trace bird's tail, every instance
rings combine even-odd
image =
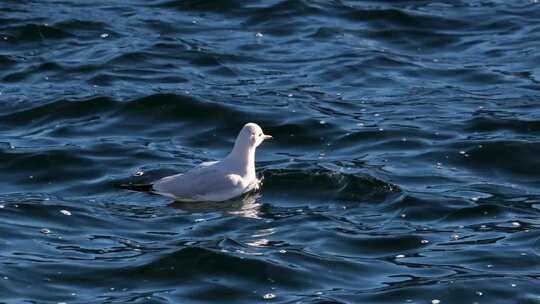
[[[121,184],[117,185],[118,188],[127,190],[143,192],[149,192],[153,191],[153,187],[152,184],[133,184],[129,183],[131,184]]]

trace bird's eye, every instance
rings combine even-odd
[[[261,134],[263,133],[259,134],[259,137],[263,135]]]

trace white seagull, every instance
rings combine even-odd
[[[273,138],[272,136],[264,134],[260,126],[254,123],[247,123],[242,129],[237,137],[232,151],[221,161],[202,163],[200,166],[185,173],[169,176],[156,181],[152,185],[152,192],[161,195],[173,198],[177,201],[188,202],[196,202],[200,201],[215,202],[228,200],[258,188],[260,182],[257,178],[255,168],[255,153],[256,149],[264,140]]]

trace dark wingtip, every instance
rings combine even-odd
[[[120,184],[116,186],[121,189],[135,191],[144,192],[148,192],[153,191],[153,189],[152,184]]]

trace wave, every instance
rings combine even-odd
[[[51,40],[58,40],[70,38],[74,37],[71,33],[60,28],[53,26],[41,24],[36,24],[29,23],[21,25],[10,26],[4,29],[8,36],[8,41],[21,42],[41,42]]]
[[[317,200],[327,200],[332,199],[336,200],[352,201],[379,200],[396,193],[400,193],[400,187],[368,175],[348,174],[321,168],[303,168],[301,169],[273,169],[264,171],[264,191],[273,196],[285,196],[289,198],[317,198]],[[312,189],[306,192],[305,189]]]

